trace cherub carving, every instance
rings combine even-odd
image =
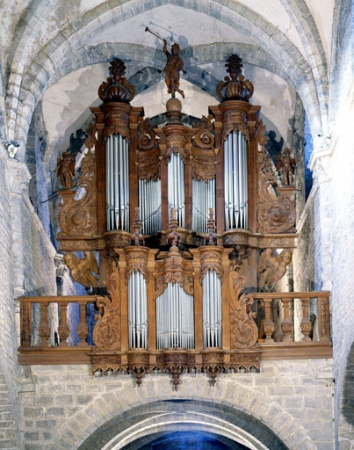
[[[294,182],[294,177],[297,161],[295,156],[291,158],[291,152],[289,148],[285,148],[281,155],[277,156],[277,170],[280,170],[282,175],[282,182],[283,186],[291,186]]]
[[[274,249],[266,248],[268,249],[264,250],[260,257],[258,266],[259,288],[263,290],[266,289],[272,289],[274,284],[275,283],[282,278],[286,271],[287,267],[291,261],[292,257],[292,253],[291,250],[284,250],[279,254],[276,253]]]
[[[57,160],[57,164],[56,171],[62,185],[64,189],[71,189],[73,186],[73,178],[75,174],[75,157],[76,153],[72,154],[68,151],[64,151],[62,154],[58,156]]]
[[[167,61],[166,65],[164,69],[165,75],[165,81],[168,89],[168,93],[172,94],[172,98],[175,98],[175,94],[176,92],[180,93],[183,98],[185,98],[184,92],[179,88],[180,84],[180,71],[187,73],[184,69],[184,65],[183,61],[179,55],[180,51],[179,45],[175,42],[171,47],[171,54],[167,49],[167,42],[164,38],[164,45],[163,50],[167,57]]]
[[[98,287],[98,283],[97,279],[93,273],[95,273],[97,276],[99,272],[97,262],[92,252],[86,251],[84,253],[85,256],[82,259],[69,252],[64,255],[64,261],[66,265],[70,270],[71,276],[75,281],[84,286],[86,290],[89,290],[91,286],[94,289]]]

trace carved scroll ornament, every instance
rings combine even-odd
[[[70,190],[61,192],[62,201],[59,205],[60,208],[58,220],[61,231],[58,237],[73,236],[91,236],[95,234],[97,225],[96,185],[96,163],[95,154],[90,150],[88,150],[82,161],[81,169],[82,173],[77,183],[80,195],[76,191]]]
[[[271,160],[265,148],[266,138],[262,133],[259,137],[259,146],[257,167],[258,173],[257,219],[258,231],[262,233],[274,233],[295,232],[295,204],[292,198],[294,187],[276,187],[277,195],[273,187],[278,185],[278,183]],[[261,133],[265,128],[261,122],[260,125]]]
[[[244,278],[240,277],[238,272],[230,270],[229,275],[230,301],[231,349],[244,349],[253,347],[257,341],[258,337],[258,328],[253,319],[253,314],[250,308],[253,302],[252,298],[248,297],[244,294],[240,294],[245,282]]]
[[[138,173],[138,177],[147,181],[157,181],[160,177],[160,150],[158,144],[159,140],[155,132],[148,126],[148,119],[144,120],[141,116],[139,119],[138,134],[138,148],[139,148],[137,156]]]
[[[201,281],[209,270],[214,270],[216,273],[219,279],[223,280],[224,271],[222,265],[222,260],[223,248],[221,247],[210,246],[206,247],[199,247],[200,255],[200,260],[201,264],[200,275]]]
[[[116,262],[112,259],[110,261],[109,276],[106,284],[110,296],[101,297],[97,304],[100,313],[96,316],[97,322],[93,332],[93,338],[95,345],[99,350],[110,351],[119,350],[121,345],[120,328],[120,278]]]
[[[147,282],[148,270],[147,264],[148,258],[148,253],[149,249],[141,246],[136,247],[126,247],[125,250],[127,266],[126,269],[126,277],[128,280],[132,272],[136,271],[140,271],[144,277]]]

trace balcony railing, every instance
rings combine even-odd
[[[261,360],[328,358],[332,358],[332,347],[330,335],[329,292],[291,293],[252,293],[247,295],[256,307],[249,311],[259,328],[259,339],[252,348],[231,348],[230,341],[231,325],[230,320],[223,320],[223,344],[221,348],[168,349],[156,350],[156,329],[150,330],[148,349],[128,349],[127,339],[121,336],[118,350],[103,351],[94,344],[92,330],[100,313],[96,305],[100,304],[102,297],[92,296],[25,297],[20,299],[21,305],[21,345],[19,349],[19,363],[24,364],[92,364],[92,371],[106,372],[108,370],[135,373],[139,385],[143,373],[154,371],[173,371],[177,366],[179,374],[175,375],[174,383],[177,388],[179,375],[185,370],[207,371],[215,382],[216,373],[259,371]],[[118,329],[128,331],[127,316],[123,313],[119,319]],[[202,332],[202,327],[195,319],[196,342],[203,342],[197,335]],[[317,311],[316,321],[309,313],[310,303]],[[70,316],[74,308],[76,312],[74,321]],[[202,315],[195,314],[196,319]],[[293,339],[298,334],[298,340]],[[275,308],[278,314],[274,315]],[[92,319],[90,324],[88,316]]]

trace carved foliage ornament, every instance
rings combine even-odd
[[[258,337],[258,329],[256,324],[253,319],[253,314],[250,310],[253,300],[252,298],[240,293],[244,285],[245,281],[236,271],[230,270],[229,275],[230,301],[231,349],[244,349],[253,347],[257,341]]]
[[[262,136],[259,140],[259,144],[257,168],[258,174],[257,207],[257,219],[258,231],[262,233],[272,233],[295,232],[295,205],[292,197],[294,188],[290,186],[276,189],[279,195],[276,194],[274,188],[278,183],[272,162],[263,144],[264,140]],[[260,127],[264,133],[265,128],[261,122]]]
[[[126,271],[126,277],[128,280],[132,272],[140,271],[143,275],[145,280],[147,281],[148,271],[147,265],[148,255],[148,248],[144,247],[140,247],[129,247],[125,249],[127,266]]]
[[[96,316],[97,322],[93,332],[93,337],[95,345],[99,350],[112,351],[119,350],[121,345],[120,328],[120,279],[117,264],[112,258],[110,261],[109,274],[107,282],[107,288],[109,293],[109,297],[107,296],[102,297],[96,302],[99,309],[99,314]]]
[[[214,148],[214,136],[212,132],[214,129],[213,116],[209,115],[208,117],[202,116],[202,123],[196,128],[196,132],[192,138],[192,177],[198,181],[202,181],[207,182],[207,181],[215,178],[216,170],[216,161],[217,149]]]
[[[219,247],[204,247],[199,250],[201,251],[200,258],[201,264],[200,275],[200,279],[203,279],[208,270],[214,270],[221,281],[222,281],[224,273],[222,265],[222,258],[223,248]]]

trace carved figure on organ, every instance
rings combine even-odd
[[[295,179],[294,174],[295,176],[296,162],[297,164],[296,156],[292,157],[290,149],[286,148],[282,153],[282,154],[278,156],[277,161],[277,169],[281,171],[282,175],[282,182],[283,186],[289,186],[293,184]]]
[[[274,249],[267,248],[261,255],[258,266],[259,284],[259,289],[272,289],[274,284],[283,277],[286,271],[287,267],[290,263],[292,258],[292,252],[289,250],[283,250],[280,254],[276,254]]]
[[[56,171],[62,185],[64,189],[71,189],[73,186],[73,178],[75,174],[75,156],[77,152],[72,154],[68,151],[64,151],[62,155],[57,157],[57,164]]]
[[[92,287],[94,289],[98,287],[98,283],[97,279],[94,274],[98,275],[99,273],[97,262],[92,252],[87,251],[83,253],[85,254],[84,258],[80,258],[73,254],[74,253],[69,252],[64,255],[64,261],[66,265],[70,270],[71,277],[77,282],[85,287],[86,290],[88,290]]]
[[[175,42],[171,47],[171,53],[167,49],[167,42],[164,38],[164,45],[163,50],[167,57],[167,61],[166,65],[164,69],[165,73],[165,81],[168,89],[168,93],[172,94],[172,98],[175,98],[175,94],[176,92],[180,93],[183,98],[185,98],[184,91],[179,89],[180,83],[180,71],[187,73],[184,69],[184,65],[183,61],[179,55],[180,51],[179,45]]]

